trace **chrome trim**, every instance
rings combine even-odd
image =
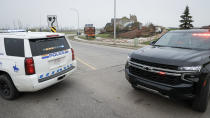
[[[166,69],[155,67],[145,65],[136,63],[134,62],[128,61],[129,65],[130,65],[139,69],[155,73],[164,72],[167,74],[165,75],[178,76],[182,76],[183,73],[194,73],[194,71],[180,71],[168,69]]]
[[[187,75],[191,75],[192,74],[185,73],[183,75],[182,73],[181,79],[188,82],[198,82],[199,80],[200,79],[192,81],[187,79],[185,79],[186,74]]]
[[[139,69],[144,70],[149,72],[158,73],[159,73],[163,71],[158,71],[154,70],[148,66],[144,66],[144,67],[137,66],[131,63],[128,64]],[[166,75],[177,76],[181,76],[181,74],[172,73],[166,72],[165,71]],[[150,69],[145,69],[145,67],[148,68]]]
[[[195,73],[195,71],[180,71],[168,69],[166,69],[155,67],[145,65],[136,63],[134,62],[128,61],[128,62],[136,65],[145,67],[149,67],[155,70],[166,71],[166,72],[179,73]]]
[[[169,96],[165,95],[154,89],[149,88],[141,85],[137,85],[137,87],[138,87],[149,92],[151,92],[155,94],[159,95],[166,98],[171,98]]]
[[[193,82],[184,78],[186,74],[182,74],[181,79],[188,82]]]

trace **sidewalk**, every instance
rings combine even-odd
[[[95,40],[88,40],[82,39],[76,36],[75,35],[74,39],[69,39],[71,40],[81,42],[93,44],[103,45],[107,46],[118,47],[123,48],[134,49],[138,49],[143,47],[145,46],[147,46],[139,43],[134,44],[134,39],[118,39],[115,41],[112,39],[105,39],[97,37]]]
[[[105,45],[115,47],[127,48],[132,49],[137,49],[141,48],[148,45],[143,44],[143,43],[148,41],[152,41],[159,38],[167,32],[167,30],[164,30],[161,34],[157,34],[157,35],[151,37],[143,38],[127,39],[119,39],[115,40],[113,39],[109,39],[98,37],[97,36],[95,40],[90,40],[82,39],[77,36],[73,36],[75,37],[69,40],[72,40],[82,42],[88,43],[101,45]]]

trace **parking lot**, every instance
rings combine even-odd
[[[172,118],[176,117],[187,118],[206,118],[210,116],[210,107],[204,114],[193,111],[187,103],[180,101],[171,100],[149,92],[141,90],[137,91],[132,88],[125,78],[124,73],[124,66],[128,55],[132,50],[128,49],[111,47],[77,42],[71,41],[72,46],[74,47],[76,56],[78,63],[78,68],[76,72],[66,80],[51,87],[35,93],[23,93],[19,99],[12,101],[4,100],[0,97],[0,118],[65,118],[69,117],[74,118]]]

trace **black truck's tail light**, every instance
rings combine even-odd
[[[72,61],[76,59],[75,58],[74,50],[75,49],[71,48],[72,56]]]
[[[25,69],[26,75],[31,75],[35,74],[35,71],[34,62],[33,58],[26,58],[25,61]]]

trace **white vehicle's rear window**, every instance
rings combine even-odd
[[[25,57],[24,48],[24,40],[22,39],[9,38],[5,38],[4,40],[5,46],[5,51],[8,56]]]
[[[31,39],[29,40],[32,53],[33,56],[38,56],[42,55],[56,52],[61,51],[68,49],[70,49],[70,47],[68,43],[65,38],[66,37],[57,37],[55,38],[51,38],[35,39]]]

